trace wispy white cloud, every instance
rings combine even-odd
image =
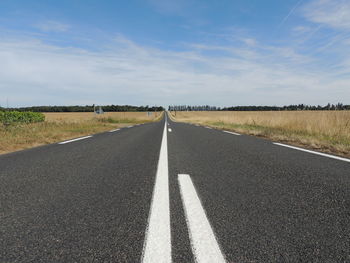
[[[295,33],[299,34],[303,34],[311,32],[313,30],[310,26],[300,25],[298,26],[296,26],[291,30]]]
[[[70,29],[70,25],[66,24],[56,21],[42,21],[42,22],[35,24],[34,27],[44,32],[64,32],[69,30]]]
[[[0,93],[3,100],[8,97],[12,103],[17,105],[114,103],[115,104],[154,104],[165,105],[182,103],[197,104],[233,105],[254,104],[324,103],[350,100],[348,89],[350,82],[350,77],[335,77],[331,71],[319,69],[313,59],[302,55],[291,48],[265,46],[259,43],[255,46],[231,46],[190,44],[187,51],[168,51],[142,46],[119,34],[109,46],[110,48],[95,52],[83,49],[65,48],[46,44],[38,40],[0,40]],[[340,66],[345,73],[348,65],[345,59]]]
[[[314,0],[304,6],[303,11],[304,14],[307,19],[312,22],[321,24],[325,26],[337,29],[343,29],[350,30],[350,0]]]
[[[247,46],[251,46],[253,47],[257,45],[257,41],[253,38],[243,38],[242,40]]]
[[[289,18],[294,12],[297,8],[304,0],[299,0],[292,8],[289,12],[281,21],[278,27],[281,27]]]

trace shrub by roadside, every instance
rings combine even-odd
[[[41,113],[37,112],[27,112],[9,111],[0,111],[0,121],[3,125],[7,125],[15,123],[28,123],[43,122],[45,119],[45,115]]]

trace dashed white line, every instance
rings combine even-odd
[[[318,152],[310,150],[305,149],[298,147],[288,145],[279,143],[275,143],[273,144],[277,145],[290,148],[297,150],[298,150],[314,154],[322,156],[339,160],[347,162],[350,162],[350,159],[340,157],[328,154]]]
[[[242,135],[234,132],[226,131],[222,131],[226,133],[235,135],[239,136]]]
[[[169,130],[167,131],[172,132],[172,129],[170,128],[167,129]]]
[[[86,139],[91,137],[93,136],[84,136],[86,137],[81,137],[65,141],[58,143],[59,144],[64,144],[72,142],[81,140]]]
[[[171,241],[170,218],[169,198],[168,167],[167,133],[167,125],[165,122],[164,128],[156,177],[148,224],[144,245],[142,257],[142,262],[152,263],[157,262],[170,263],[172,259],[171,256]]]
[[[213,263],[211,262],[220,263],[224,263],[225,259],[216,240],[214,232],[210,225],[204,210],[202,206],[191,179],[189,175],[185,174],[179,174],[178,178],[182,200],[184,207],[186,218],[187,224],[189,229],[190,237],[191,244],[193,253],[198,263]]]
[[[119,129],[116,129],[109,131],[110,133],[115,132],[121,130]]]

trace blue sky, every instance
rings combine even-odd
[[[86,0],[30,0],[0,0],[0,105],[5,106],[7,98],[11,106],[97,104],[169,105],[176,104],[205,104],[221,106],[246,105],[321,104],[342,102],[350,105],[350,1],[346,0],[204,0],[130,0],[126,1]]]

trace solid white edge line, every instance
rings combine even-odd
[[[350,162],[350,159],[345,158],[332,155],[323,153],[310,150],[305,149],[298,147],[293,146],[280,143],[273,143],[273,144],[285,147],[310,153],[322,156],[339,160],[347,162]]]
[[[196,259],[196,263],[211,263],[213,262],[218,263],[222,263],[226,262],[224,256],[221,251],[216,239],[213,229],[212,229],[205,212],[202,206],[192,181],[188,174],[179,174],[178,179],[180,187],[180,191],[185,213],[187,225],[189,230],[189,234],[193,253]]]
[[[119,129],[116,129],[109,131],[110,133],[115,132],[121,130]]]
[[[241,134],[229,131],[222,131],[226,133],[235,135],[240,136]]]
[[[81,140],[86,139],[91,137],[93,136],[84,136],[86,137],[81,137],[65,141],[57,143],[60,144],[64,144],[72,142]]]
[[[148,222],[141,261],[145,263],[153,263],[158,262],[169,263],[172,261],[171,252],[171,240],[170,217],[169,199],[168,164],[167,135],[167,120],[166,118],[164,127],[162,140],[156,176]]]

